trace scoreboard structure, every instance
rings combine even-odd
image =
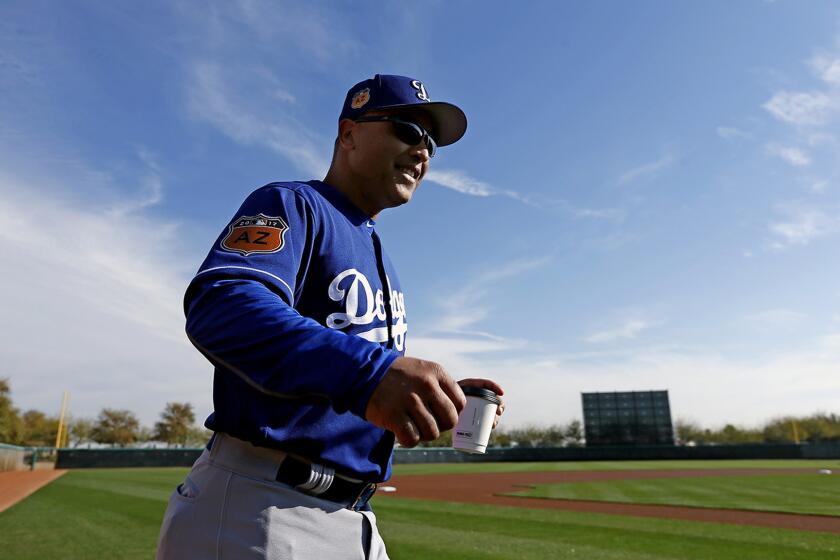
[[[583,415],[586,446],[623,445],[674,445],[674,435],[670,409],[668,390],[662,391],[642,391],[582,393]]]

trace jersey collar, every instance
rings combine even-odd
[[[364,212],[356,206],[341,192],[336,188],[326,183],[316,180],[306,182],[315,189],[356,226],[368,232],[372,232],[376,222]]]

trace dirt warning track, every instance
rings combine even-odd
[[[499,495],[519,491],[524,487],[536,484],[591,481],[718,476],[752,476],[778,474],[797,474],[813,472],[813,469],[705,469],[703,470],[645,471],[587,471],[486,473],[435,475],[412,475],[396,476],[386,484],[397,488],[395,494],[377,493],[377,500],[391,496],[457,502],[585,512],[735,524],[835,533],[840,534],[840,517],[725,509],[616,503],[610,502],[530,498]]]
[[[66,470],[24,470],[16,471],[0,472],[0,512],[4,511],[18,502],[59,477],[65,474]]]

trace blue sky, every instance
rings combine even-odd
[[[752,426],[777,415],[839,410],[840,396],[840,268],[836,257],[840,235],[840,9],[833,2],[435,2],[298,3],[243,1],[114,3],[6,2],[0,10],[0,256],[6,264],[0,280],[0,376],[10,377],[17,406],[57,412],[65,388],[76,416],[94,416],[104,406],[130,408],[150,425],[168,400],[191,401],[201,417],[210,411],[211,370],[183,335],[182,292],[212,242],[249,191],[270,181],[321,178],[327,168],[343,96],[351,85],[380,71],[421,78],[433,99],[457,102],[467,113],[470,127],[462,142],[441,150],[417,196],[406,206],[382,213],[378,228],[406,289],[410,354],[440,361],[454,377],[491,376],[508,389],[507,425],[564,422],[580,416],[580,391],[670,389],[674,416],[716,426],[728,420]]]

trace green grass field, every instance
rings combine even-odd
[[[392,559],[513,559],[521,560],[544,559],[631,560],[651,559],[722,560],[815,559],[824,560],[840,556],[840,539],[837,535],[726,525],[518,508],[494,508],[480,505],[442,504],[419,500],[391,499],[379,501],[375,506],[381,525],[380,529]]]
[[[840,537],[830,534],[594,514],[443,503],[390,497],[373,501],[382,533],[393,559],[499,558],[536,559],[551,558],[636,559],[756,559],[779,558],[824,559],[840,555]],[[105,558],[144,559],[152,558],[160,522],[169,494],[188,469],[93,469],[72,471],[0,515],[0,557],[18,560],[54,558],[71,559]],[[507,468],[512,465],[451,465],[463,473],[466,466],[482,471]],[[400,466],[398,473],[414,470],[415,465]],[[678,468],[697,468],[696,464],[681,463]],[[444,465],[422,465],[446,471]],[[603,468],[601,463],[580,466]],[[541,463],[544,470],[551,464]],[[786,462],[777,466],[793,466]]]
[[[541,484],[525,491],[514,493],[510,495],[555,499],[587,500],[716,508],[727,508],[840,516],[840,475],[803,474],[774,476],[680,478],[645,480],[631,480],[560,484]]]
[[[727,468],[731,469],[740,468],[746,469],[767,468],[792,468],[831,469],[840,473],[840,460],[716,460],[698,461],[676,460],[648,460],[646,461],[609,461],[587,462],[515,462],[483,463],[397,464],[394,471],[395,475],[476,473],[493,472],[575,471],[650,470],[717,469]]]

